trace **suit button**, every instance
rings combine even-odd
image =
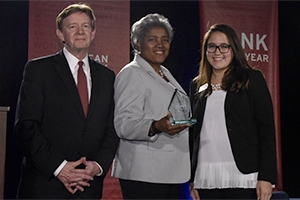
[[[230,128],[228,128],[228,131],[231,132],[233,130]]]

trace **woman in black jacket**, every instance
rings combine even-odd
[[[229,26],[225,24],[214,24],[204,36],[199,74],[190,84],[190,97],[194,116],[197,120],[197,124],[190,130],[190,139],[192,159],[191,196],[195,199],[209,199],[270,199],[272,194],[272,184],[276,183],[277,178],[276,157],[276,145],[274,120],[272,100],[263,74],[259,71],[251,68],[248,63],[236,32]]]

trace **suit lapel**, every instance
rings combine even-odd
[[[235,103],[238,98],[239,94],[238,92],[233,92],[227,91],[227,93],[225,99],[225,116],[228,116],[231,110],[231,109]]]
[[[195,103],[193,111],[194,114],[197,118],[197,125],[199,121],[200,123],[198,124],[202,124],[202,122],[204,116],[205,106],[207,101],[207,97],[205,95],[207,94],[207,90],[205,89],[203,90],[197,94],[195,94]],[[228,116],[232,108],[236,102],[240,94],[236,92],[232,92],[228,91],[227,92],[225,99],[225,116]]]
[[[194,156],[198,155],[199,154],[194,151],[198,151],[199,143],[200,141],[199,136],[200,138],[200,133],[202,126],[204,116],[206,103],[207,102],[207,98],[206,96],[207,92],[206,88],[200,92],[196,93],[193,93],[195,101],[194,99],[193,113],[193,117],[196,118],[197,122],[194,126],[193,130],[194,150],[192,160],[193,165],[191,166],[196,167],[196,162],[198,158]]]
[[[170,88],[174,90],[176,88],[178,89],[185,94],[187,93],[183,90],[183,89],[172,76],[168,70],[165,67],[161,66],[161,69],[166,77],[170,82],[172,85],[172,86],[157,74],[150,64],[143,59],[140,55],[136,55],[134,59],[134,61],[136,61],[141,68],[141,69],[145,70],[148,74],[158,82],[168,88]]]
[[[166,77],[174,87],[178,89],[183,93],[187,95],[185,91],[181,86],[170,73],[169,71],[164,69],[165,68],[162,68],[163,72]],[[163,80],[165,84],[167,82]]]
[[[76,84],[74,80],[73,76],[68,65],[68,63],[62,51],[53,58],[57,61],[57,65],[56,63],[55,67],[58,73],[62,79],[68,90],[74,103],[76,108],[82,117],[85,118],[79,95]]]
[[[205,96],[207,92],[207,90],[204,90],[199,93],[193,95],[195,95],[194,99],[195,97],[195,103],[193,111],[193,114],[196,116],[197,120],[197,124],[201,124],[202,126],[203,116],[204,118],[205,107],[207,99],[207,97]]]

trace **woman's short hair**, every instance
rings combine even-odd
[[[96,18],[93,11],[91,7],[87,5],[82,3],[77,3],[79,4],[72,4],[67,7],[61,11],[56,18],[56,27],[58,30],[62,30],[62,24],[64,19],[70,15],[74,13],[81,12],[86,14],[90,17],[91,21],[91,24],[92,30],[95,30],[95,26]]]
[[[136,53],[140,52],[137,46],[137,41],[142,42],[148,31],[154,27],[164,27],[167,32],[169,37],[169,41],[171,42],[174,34],[173,29],[167,18],[162,15],[155,13],[151,14],[149,14],[145,16],[138,21],[137,21],[132,25],[131,30],[131,34],[130,38],[131,40],[131,44],[133,48],[135,53]]]

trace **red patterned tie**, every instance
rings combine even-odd
[[[80,97],[81,101],[85,116],[87,116],[88,106],[89,102],[88,101],[88,96],[87,83],[86,76],[83,70],[83,61],[79,61],[78,64],[79,65],[77,79],[78,82],[77,83],[78,90]]]

